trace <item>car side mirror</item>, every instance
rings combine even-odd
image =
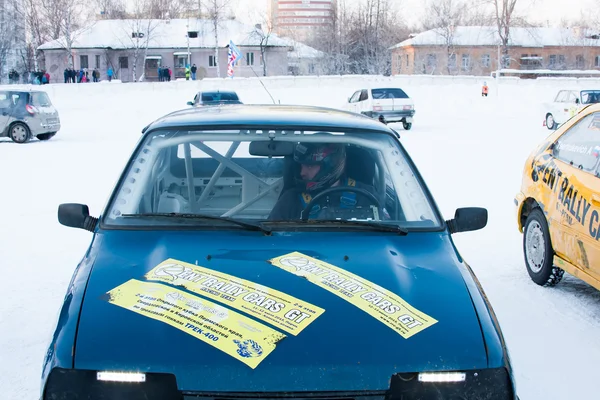
[[[70,227],[88,230],[88,231],[93,232],[98,221],[99,218],[91,217],[89,213],[89,209],[87,205],[71,203],[67,203],[65,204],[60,204],[58,210],[58,217],[59,223],[65,226]]]
[[[580,101],[577,97],[575,101],[576,104],[580,104]]]
[[[487,225],[488,215],[487,209],[475,207],[468,208],[459,208],[455,211],[455,215],[453,219],[446,221],[451,234],[454,233],[478,230],[483,228]]]
[[[187,105],[192,106],[193,106],[193,102],[192,101],[188,101],[187,104]]]

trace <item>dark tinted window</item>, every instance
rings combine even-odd
[[[559,138],[554,147],[553,152],[554,157],[574,167],[590,173],[595,173],[600,157],[600,111],[587,116],[580,121]]]
[[[581,95],[582,103],[585,104],[600,103],[600,90],[584,90],[586,91],[581,91]]]
[[[203,92],[202,95],[201,99],[203,102],[212,101],[235,101],[239,100],[238,96],[234,93],[212,92]]]
[[[386,88],[382,89],[372,89],[372,90],[373,99],[377,99],[398,98],[408,98],[408,96],[402,89],[396,88]]]

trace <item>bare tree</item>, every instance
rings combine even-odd
[[[489,0],[493,6],[494,12],[494,20],[500,40],[501,51],[502,55],[499,61],[499,68],[507,67],[510,63],[509,49],[510,31],[514,24],[515,10],[518,0]]]
[[[219,29],[222,25],[223,21],[231,17],[231,8],[232,0],[204,0],[204,11],[200,7],[200,12],[204,12],[207,17],[212,23],[215,42],[214,53],[215,51],[215,64],[217,73],[217,77],[220,77],[219,50]]]
[[[18,52],[19,48],[25,47],[25,27],[18,18],[19,11],[19,4],[17,0],[3,0],[0,4],[0,83],[2,82],[5,75],[8,71],[8,63],[13,64],[13,68],[17,67],[15,64],[19,62]]]
[[[16,2],[17,6],[17,19],[25,22],[25,29],[28,33],[27,53],[21,54],[24,63],[27,67],[27,71],[38,70],[40,53],[37,48],[53,38],[50,33],[49,25],[45,16],[43,5],[41,0],[21,0],[20,2]]]
[[[124,32],[128,40],[122,43],[126,48],[130,49],[130,54],[133,60],[132,65],[132,78],[133,82],[137,82],[137,68],[140,55],[145,62],[150,41],[153,39],[159,20],[144,18],[148,5],[148,0],[135,0],[133,4],[133,13],[129,19],[123,21],[123,26]]]
[[[348,53],[351,73],[368,74],[382,74],[386,75],[391,73],[391,59],[389,55],[389,48],[400,41],[405,34],[403,30],[404,25],[397,9],[398,2],[387,0],[363,0],[350,17],[350,27],[348,33]]]
[[[267,76],[267,50],[269,45],[269,41],[271,37],[274,32],[274,27],[271,20],[265,12],[259,11],[255,11],[253,17],[256,22],[254,26],[255,29],[250,33],[250,37],[258,39],[260,48],[261,58],[263,72],[263,76]]]
[[[146,2],[145,11],[146,18],[158,19],[183,18],[187,14],[190,9],[190,6],[188,0],[150,0]]]
[[[108,19],[125,19],[128,17],[124,0],[94,0],[93,2],[100,11],[103,18]]]
[[[466,4],[459,0],[430,0],[426,8],[425,15],[428,15],[423,22],[424,29],[429,30],[434,30],[439,37],[443,40],[447,55],[447,73],[451,74],[456,72],[456,57],[454,41],[457,27],[461,25],[466,12]],[[454,62],[450,62],[453,58]]]
[[[68,56],[68,64],[74,67],[73,50],[73,46],[78,36],[79,36],[92,26],[93,22],[84,15],[86,8],[85,0],[41,0],[42,4],[43,14],[42,18],[48,25],[51,38],[57,40],[66,51]],[[83,25],[87,28],[80,29]]]

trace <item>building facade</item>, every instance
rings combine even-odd
[[[220,25],[217,39],[212,28],[212,21],[192,19],[172,20],[101,20],[75,35],[71,51],[73,62],[70,66],[70,57],[63,40],[59,39],[42,45],[38,48],[44,53],[45,63],[44,69],[50,73],[51,82],[64,82],[64,70],[70,67],[76,70],[86,69],[91,77],[91,73],[95,68],[100,72],[101,80],[106,80],[109,67],[114,73],[113,78],[127,83],[134,80],[158,81],[158,68],[170,68],[173,79],[185,78],[186,65],[197,65],[197,79],[217,77],[227,77],[228,47],[230,40],[236,45],[242,54],[234,68],[234,77],[246,77],[263,76],[263,62],[267,65],[267,75],[288,75],[290,59],[289,54],[293,47],[290,41],[271,34],[267,46],[263,46],[265,56],[263,61],[260,42],[260,35],[255,32],[256,27],[250,27],[234,20],[228,20]]]
[[[587,30],[574,28],[512,28],[508,48],[508,57],[503,55],[500,39],[494,27],[457,27],[452,30],[431,30],[415,35],[391,48],[392,74],[472,75],[488,75],[499,69],[508,69],[522,71],[537,71],[546,70],[550,73],[570,70],[589,71],[600,71],[600,36],[596,33]]]
[[[269,12],[274,31],[280,36],[287,36],[299,41],[307,41],[315,38],[318,33],[331,29],[334,23],[335,19],[337,0],[269,0]]]

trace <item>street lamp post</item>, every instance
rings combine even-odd
[[[189,19],[188,17],[188,22],[186,26],[187,30],[186,36],[187,38],[187,67],[191,66],[190,65],[190,49],[189,26]]]

